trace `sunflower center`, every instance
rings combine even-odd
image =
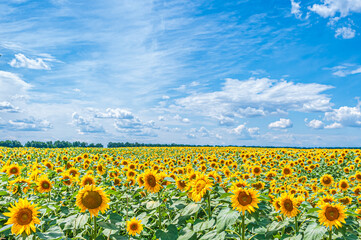
[[[47,182],[43,182],[42,184],[42,188],[45,189],[49,189],[50,188],[50,184]]]
[[[179,184],[183,189],[186,185],[185,181],[179,181]]]
[[[100,194],[98,192],[94,191],[89,191],[84,194],[82,199],[82,203],[86,208],[91,209],[95,209],[102,205],[102,198]]]
[[[330,221],[333,221],[339,218],[339,212],[337,208],[333,207],[327,207],[325,213],[326,218]]]
[[[94,182],[90,179],[86,179],[85,182],[86,185],[92,185],[93,183]]]
[[[156,186],[156,178],[152,175],[148,175],[146,180],[147,182],[152,188]]]
[[[242,192],[238,194],[238,201],[242,206],[246,206],[252,203],[252,198],[250,194],[249,196],[246,192]]]
[[[288,168],[284,169],[284,174],[288,175],[289,173],[290,175],[290,170],[291,169]]]
[[[17,223],[20,225],[28,225],[32,220],[32,211],[30,209],[24,208],[25,209],[20,209],[20,210],[17,215]]]
[[[286,199],[284,202],[284,206],[287,211],[292,211],[293,209],[293,203],[290,199]]]
[[[207,183],[203,180],[199,180],[198,182],[197,180],[196,188],[197,192],[198,192],[202,191],[206,184]]]
[[[136,231],[138,228],[138,224],[136,223],[132,223],[130,226],[131,230]]]
[[[341,184],[341,188],[347,188],[347,183],[346,182],[342,182]]]
[[[324,184],[330,184],[331,183],[331,179],[328,177],[324,177],[323,180]]]
[[[17,169],[15,168],[13,168],[9,171],[14,174],[17,173]]]
[[[254,173],[258,174],[259,172],[260,174],[260,169],[259,168],[255,168],[254,171]]]

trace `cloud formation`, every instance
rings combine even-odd
[[[43,61],[45,60],[41,58],[38,58],[34,59],[28,58],[23,54],[19,53],[20,54],[15,54],[15,58],[10,61],[12,62],[9,62],[9,65],[16,68],[23,68],[36,69],[40,70],[41,69],[46,70],[50,70],[51,69],[49,65]]]
[[[176,100],[176,104],[186,110],[190,110],[193,112],[218,119],[222,125],[226,125],[232,122],[232,119],[237,118],[263,116],[275,113],[284,113],[289,111],[310,112],[322,112],[329,111],[332,105],[330,97],[321,93],[332,88],[332,86],[313,83],[295,83],[282,80],[274,80],[267,78],[259,78],[261,79],[252,78],[243,81],[235,79],[227,78],[221,90],[207,93],[196,93],[186,97],[182,98]]]
[[[280,120],[278,121],[273,122],[268,125],[269,128],[274,129],[281,129],[292,128],[293,126],[293,124],[291,120],[290,119],[280,118]]]

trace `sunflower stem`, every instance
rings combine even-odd
[[[332,240],[332,227],[330,227],[329,232],[329,240]]]
[[[97,231],[96,217],[95,215],[93,220],[94,220],[93,238],[95,240],[96,239]]]
[[[299,230],[298,224],[298,220],[296,215],[295,217],[295,230],[297,235]]]
[[[241,225],[242,231],[242,240],[245,240],[245,211],[242,215],[242,221]]]
[[[158,192],[158,196],[160,203],[160,205],[158,207],[159,219],[158,224],[158,228],[161,229],[162,218],[161,211],[161,207],[162,201],[161,197],[160,192]]]
[[[207,190],[207,194],[208,206],[208,218],[211,219],[211,201],[210,194]]]

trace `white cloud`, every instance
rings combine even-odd
[[[307,119],[305,119],[306,125],[307,126],[314,129],[322,129],[326,126],[325,125],[322,121],[316,119],[310,120],[312,121],[307,122]]]
[[[19,108],[18,107],[14,107],[10,102],[2,101],[4,102],[0,102],[0,112],[9,112],[14,113],[19,112]]]
[[[237,135],[239,139],[242,139],[247,140],[252,139],[256,136],[259,135],[259,128],[257,127],[252,128],[248,128],[247,129],[246,124],[242,124],[233,129],[232,130],[231,132]]]
[[[51,69],[49,65],[44,62],[44,59],[40,58],[32,59],[28,58],[24,55],[20,53],[19,54],[15,54],[15,58],[11,60],[10,65],[11,66],[16,68],[20,68],[39,69],[49,70]]]
[[[134,117],[133,113],[125,109],[115,108],[116,109],[108,108],[107,108],[105,113],[100,112],[96,110],[90,109],[96,112],[95,113],[94,117],[99,118],[106,118],[123,119],[133,119]]]
[[[278,121],[273,122],[268,125],[269,128],[274,129],[281,129],[292,128],[293,126],[293,124],[291,120],[290,119],[280,118],[280,120]]]
[[[333,72],[332,74],[336,76],[343,77],[350,75],[357,74],[361,73],[361,66],[356,66],[353,64],[345,64],[337,66],[330,68],[324,68]]]
[[[240,115],[240,117],[254,117],[265,116],[266,114],[264,110],[262,109],[260,109],[249,107],[245,108],[240,108],[238,111],[238,112]]]
[[[72,115],[72,122],[70,123],[76,127],[79,134],[96,133],[104,133],[105,131],[102,125],[95,123],[93,119],[86,119],[78,114],[79,113],[75,112]]]
[[[166,100],[170,99],[170,97],[166,95],[164,95],[163,94],[162,99]]]
[[[161,121],[166,121],[166,117],[164,116],[158,116],[158,120]]]
[[[331,112],[326,112],[325,115],[325,119],[331,121],[333,121],[342,125],[342,126],[349,127],[361,127],[361,112],[359,104],[358,106],[354,107],[343,106],[338,109],[335,109]]]
[[[308,8],[314,12],[325,18],[332,17],[334,17],[338,12],[340,15],[340,17],[344,17],[348,16],[351,12],[361,12],[361,0],[323,0],[323,4],[315,4]]]
[[[0,71],[0,100],[4,100],[5,101],[12,98],[17,95],[20,95],[27,96],[27,92],[31,87],[32,86],[23,80],[16,74],[9,72],[4,71]]]
[[[291,0],[291,12],[294,16],[295,15],[296,18],[300,19],[302,15],[302,13],[300,9],[301,8],[300,6],[300,2],[296,2],[293,0]]]
[[[224,122],[229,123],[231,118],[240,117],[263,116],[268,114],[292,111],[307,112],[316,112],[329,111],[331,108],[330,98],[322,92],[332,88],[332,86],[313,83],[306,84],[289,82],[282,80],[273,80],[266,78],[257,79],[253,78],[243,81],[227,78],[221,90],[207,93],[196,93],[184,98],[177,99],[176,104],[182,108],[205,116],[209,116]]]
[[[336,122],[325,126],[325,129],[336,129],[344,127],[342,125],[342,124]]]
[[[355,32],[357,32],[353,29],[349,27],[344,27],[336,29],[335,37],[339,37],[340,36],[344,39],[351,39],[355,37]]]
[[[190,120],[188,118],[184,118],[177,114],[178,115],[176,115],[172,118],[174,119],[181,122],[186,123],[190,123]]]
[[[41,120],[30,117],[32,118],[17,120],[9,120],[7,128],[13,131],[45,131],[54,127],[52,125],[49,121],[45,120]]]

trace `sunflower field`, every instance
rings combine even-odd
[[[54,149],[18,148],[0,148],[0,239],[155,239],[166,240],[279,239],[297,240],[306,239],[361,239],[361,151],[357,149],[309,149],[218,147],[136,147],[132,148],[76,148]]]

